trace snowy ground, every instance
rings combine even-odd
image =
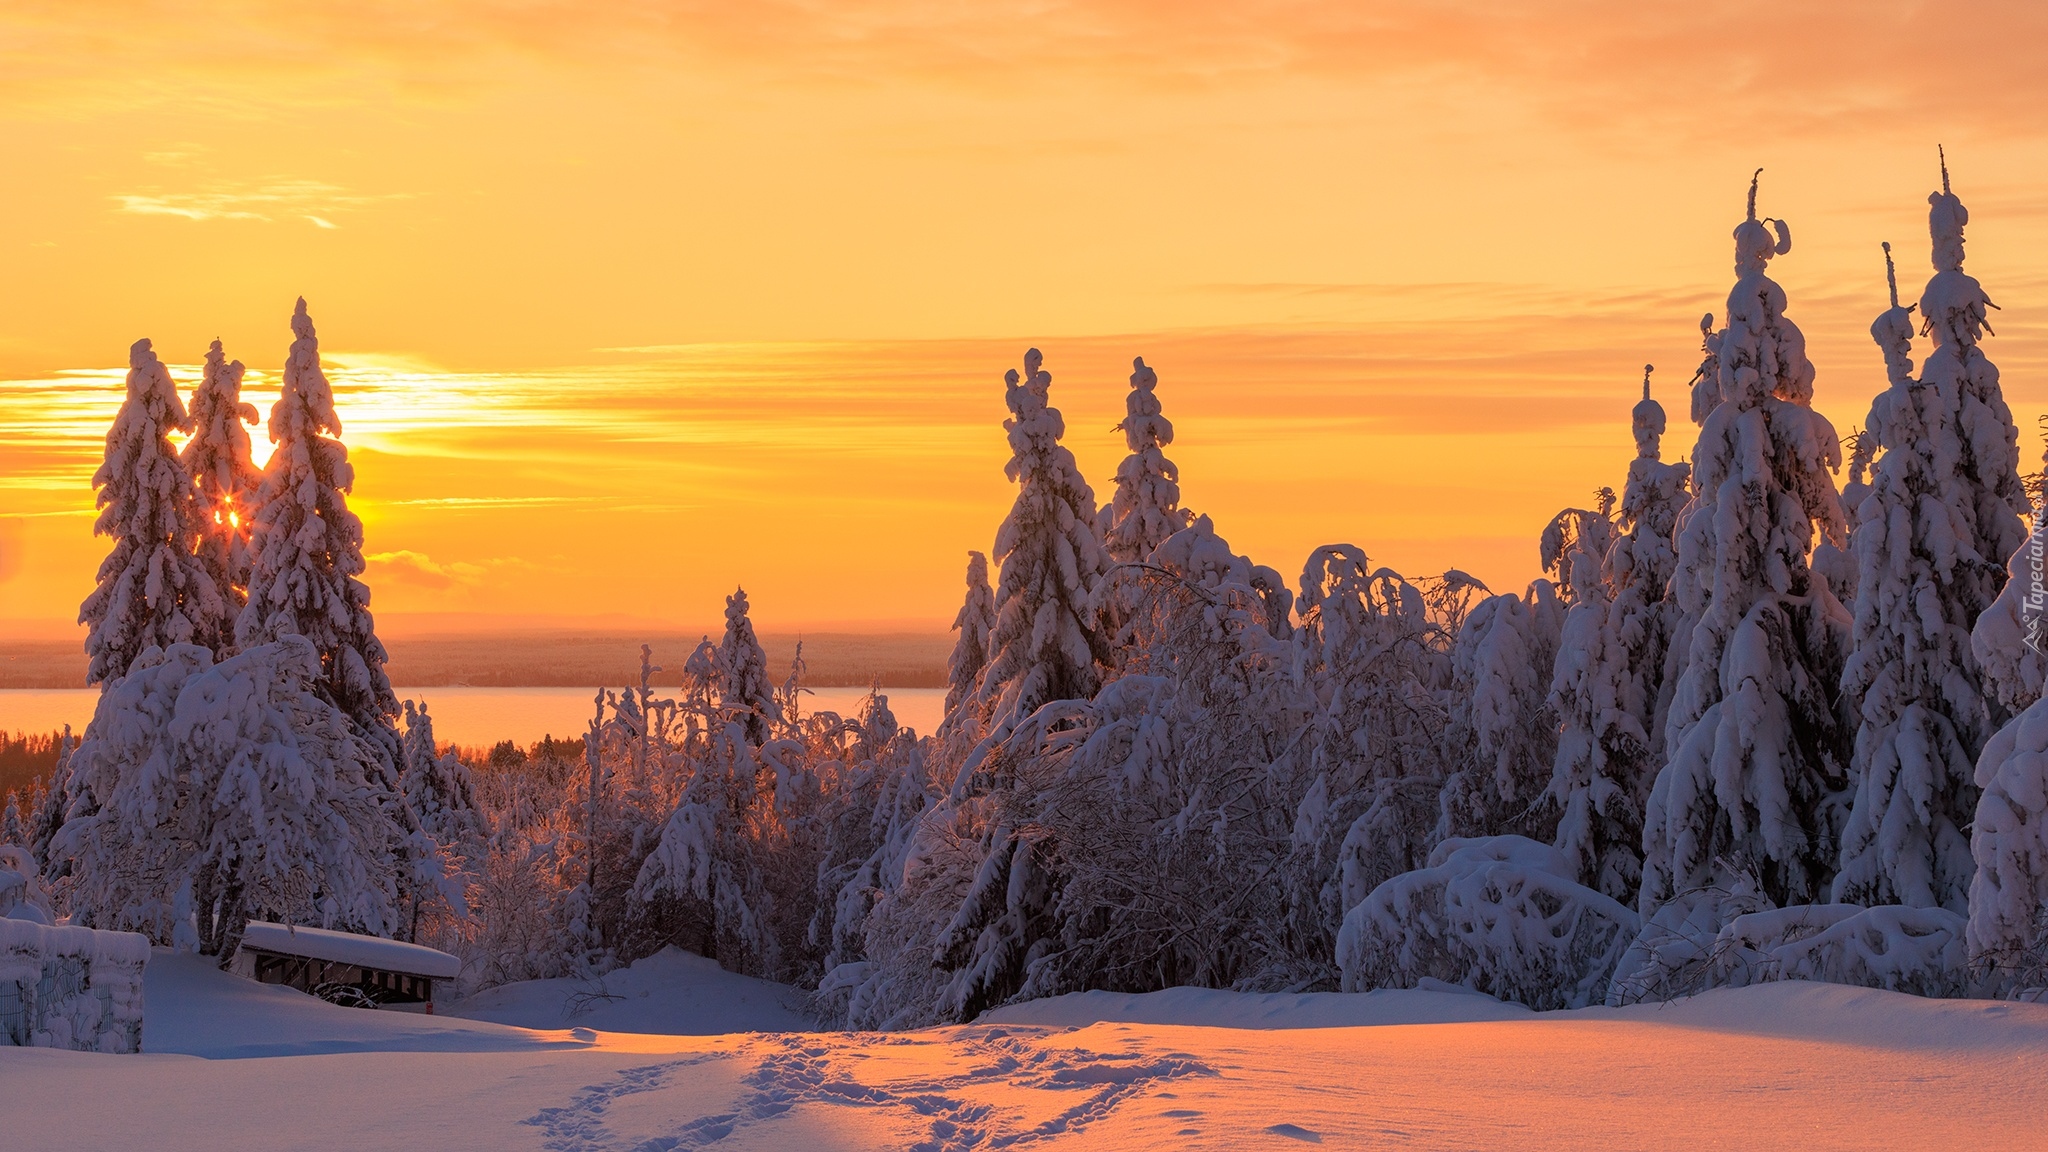
[[[1791,983],[1712,993],[1678,1005],[1537,1015],[1457,992],[1252,997],[1182,990],[1146,996],[1081,995],[1012,1008],[981,1024],[908,1035],[768,1033],[692,1036],[590,1031],[584,1020],[695,1030],[789,1020],[772,987],[718,973],[690,957],[662,956],[608,982],[614,993],[568,1031],[333,1008],[291,992],[246,984],[184,958],[159,954],[149,969],[147,1051],[139,1058],[0,1048],[0,1144],[9,1149],[802,1149],[959,1149],[1051,1143],[1064,1148],[1288,1148],[1310,1143],[1353,1148],[2035,1148],[2047,1145],[2038,1104],[2048,1097],[2048,1006],[1928,1001],[1859,989]],[[509,989],[471,1009],[496,1018],[561,1020],[561,983]]]

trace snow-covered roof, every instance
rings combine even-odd
[[[461,961],[453,955],[419,945],[350,933],[307,927],[294,927],[268,922],[250,921],[242,941],[243,947],[283,955],[302,957],[440,979],[452,979],[459,973]]]

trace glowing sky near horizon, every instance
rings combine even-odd
[[[1817,405],[1848,432],[1884,377],[1865,327],[1884,303],[1880,239],[1894,242],[1909,298],[1927,277],[1925,205],[1940,141],[1973,214],[1969,268],[2003,307],[1990,345],[2033,460],[2032,422],[2048,403],[2048,13],[2031,4],[1233,3],[558,3],[553,0],[275,4],[16,0],[0,17],[0,469],[0,629],[68,622],[106,545],[90,537],[91,476],[129,342],[148,335],[188,389],[210,338],[250,365],[249,398],[268,406],[295,296],[309,298],[352,447],[379,611],[714,620],[724,591],[745,583],[765,626],[947,621],[967,548],[986,548],[1008,504],[1000,378],[1030,344],[1044,349],[1073,450],[1106,499],[1131,356],[1157,367],[1187,501],[1253,558],[1291,572],[1314,545],[1343,539],[1412,574],[1461,567],[1505,590],[1536,575],[1536,533],[1551,514],[1623,479],[1636,381],[1650,360],[1673,420],[1668,455],[1690,451],[1682,385],[1696,362],[1699,313],[1720,310],[1748,172],[1763,165],[1762,211],[1792,222],[1795,249],[1773,265],[1819,364]]]

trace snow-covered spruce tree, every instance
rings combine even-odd
[[[1944,187],[1932,214],[1937,275],[1925,299],[1946,312],[1929,324],[1943,342],[1926,380],[1912,379],[1910,308],[1900,306],[1886,245],[1892,304],[1872,325],[1871,334],[1883,350],[1890,384],[1872,404],[1867,430],[1881,450],[1851,538],[1860,577],[1855,607],[1855,645],[1844,672],[1843,694],[1860,716],[1851,768],[1855,796],[1833,892],[1838,902],[1966,909],[1972,874],[1968,829],[1977,805],[1975,762],[2004,715],[1987,696],[1969,646],[1970,631],[2005,583],[2004,562],[2024,540],[2025,499],[2017,469],[2017,432],[1999,390],[1996,369],[1975,348],[1983,311],[1983,292],[1960,270],[1962,206]]]
[[[773,727],[781,721],[774,687],[769,678],[765,655],[749,618],[749,604],[743,587],[726,598],[726,629],[716,653],[719,704],[740,718],[748,740],[757,746],[766,742]]]
[[[995,594],[996,621],[989,640],[989,660],[978,698],[993,734],[1025,717],[1050,700],[1090,698],[1099,684],[1098,666],[1107,648],[1092,625],[1091,607],[1108,562],[1096,534],[1094,497],[1069,450],[1059,443],[1065,428],[1060,412],[1047,404],[1052,375],[1041,368],[1042,354],[1036,348],[1026,351],[1023,375],[1013,369],[1005,374],[1006,402],[1012,415],[1005,423],[1012,454],[1005,473],[1020,486],[1012,510],[998,530],[993,557],[1001,566]]]
[[[1784,315],[1785,293],[1764,272],[1770,256],[1790,251],[1790,228],[1775,221],[1777,235],[1755,216],[1755,181],[1751,183],[1749,216],[1735,229],[1736,275],[1715,365],[1722,400],[1707,413],[1693,458],[1694,500],[1680,527],[1673,594],[1691,630],[1666,732],[1667,761],[1653,787],[1645,815],[1643,881],[1638,903],[1646,915],[1682,893],[1753,872],[1766,898],[1778,904],[1809,902],[1826,891],[1836,865],[1848,758],[1848,722],[1838,696],[1850,616],[1807,564],[1816,530],[1838,539],[1845,531],[1831,473],[1841,462],[1839,441],[1829,423],[1810,407],[1814,372],[1800,332]]]
[[[91,926],[140,930],[159,942],[192,947],[227,962],[248,919],[259,918],[385,934],[396,928],[396,891],[408,833],[391,815],[396,805],[347,717],[320,692],[320,654],[305,637],[289,635],[214,664],[210,651],[192,644],[145,651],[128,675],[110,684],[73,759],[73,812],[53,848],[74,863],[73,911]]]
[[[1141,358],[1134,359],[1125,419],[1115,428],[1123,433],[1130,453],[1119,466],[1110,503],[1102,511],[1103,535],[1108,556],[1114,563],[1129,564],[1144,561],[1163,540],[1190,524],[1192,516],[1179,506],[1178,469],[1163,453],[1163,447],[1173,442],[1173,426],[1163,414],[1156,392],[1157,375]]]
[[[224,646],[227,602],[193,549],[202,529],[194,486],[167,437],[170,432],[190,430],[192,424],[168,371],[144,338],[131,347],[125,399],[106,438],[106,457],[94,477],[99,513],[93,532],[113,538],[114,546],[98,570],[97,585],[81,606],[78,622],[87,625],[88,683],[104,684],[126,673],[129,663],[146,648],[194,642],[218,650]]]
[[[985,554],[970,550],[965,579],[967,592],[953,625],[958,637],[948,662],[948,688],[939,735],[949,738],[958,731],[970,740],[980,738],[971,706],[989,658],[989,642],[996,622],[995,598],[988,579],[988,562]]]
[[[458,848],[478,840],[487,832],[477,803],[470,769],[453,753],[440,753],[426,702],[404,701],[403,756],[400,767],[400,780],[407,805],[417,817],[423,830],[444,847]]]
[[[69,862],[53,856],[53,842],[66,821],[73,799],[71,784],[72,758],[80,740],[72,734],[71,726],[66,723],[58,739],[56,759],[48,778],[40,790],[29,819],[28,838],[24,843],[41,869],[45,880],[62,887],[70,871]]]
[[[27,826],[24,820],[19,794],[15,791],[10,789],[5,796],[4,810],[0,810],[0,844],[10,844],[24,847],[28,842]]]
[[[291,320],[294,339],[282,377],[282,393],[271,412],[268,431],[274,446],[255,500],[248,600],[236,624],[236,642],[247,648],[293,634],[307,638],[321,656],[320,690],[349,717],[358,736],[371,744],[393,782],[402,750],[395,724],[400,709],[384,669],[388,654],[375,632],[368,587],[358,578],[364,569],[362,523],[346,506],[354,480],[328,380],[321,369],[317,336],[302,297]]]
[[[1565,621],[1552,679],[1550,704],[1560,721],[1558,753],[1546,799],[1561,812],[1553,844],[1566,855],[1580,883],[1631,904],[1640,880],[1642,806],[1655,773],[1661,745],[1652,738],[1671,623],[1663,593],[1675,559],[1670,538],[1688,473],[1686,464],[1666,465],[1659,458],[1666,415],[1650,394],[1650,366],[1644,367],[1643,396],[1631,414],[1638,455],[1631,463],[1620,516],[1626,530],[1601,556],[1601,580],[1584,579]],[[1583,580],[1573,566],[1574,584]]]
[[[1524,596],[1496,595],[1476,604],[1459,632],[1453,654],[1456,679],[1450,740],[1464,763],[1445,780],[1434,840],[1516,834],[1547,842],[1555,832],[1556,811],[1541,803],[1550,781],[1557,752],[1558,723],[1547,699],[1566,611],[1549,579],[1533,581]]]
[[[976,867],[945,886],[952,907],[934,943],[924,930],[894,938],[871,930],[880,969],[857,1001],[863,1012],[916,1010],[924,1019],[965,1020],[999,1003],[1086,988],[1144,991],[1174,985],[1287,984],[1295,974],[1285,934],[1276,929],[1284,895],[1266,880],[1287,854],[1294,805],[1274,783],[1273,760],[1287,751],[1284,724],[1289,646],[1271,634],[1251,562],[1231,553],[1205,517],[1155,547],[1144,610],[1132,630],[1144,653],[1091,700],[1053,702],[1017,724],[991,756],[988,788],[951,804],[971,807]],[[921,1007],[892,998],[935,964],[941,973]],[[915,897],[939,878],[917,868],[899,896]],[[927,821],[926,835],[950,826]]]
[[[1672,537],[1689,475],[1689,465],[1662,463],[1659,443],[1667,425],[1664,410],[1651,396],[1647,365],[1642,397],[1631,414],[1637,451],[1621,501],[1622,534],[1606,552],[1602,574],[1607,605],[1598,619],[1581,608],[1589,596],[1581,596],[1567,618],[1553,677],[1551,703],[1561,720],[1558,756],[1548,798],[1562,810],[1554,843],[1572,861],[1578,882],[1632,905],[1640,878],[1642,810],[1662,756],[1662,718],[1670,694],[1663,673],[1676,611],[1665,595],[1676,560]]]
[[[262,476],[251,460],[250,436],[244,425],[257,423],[257,409],[239,398],[245,369],[241,361],[226,361],[220,340],[213,341],[207,354],[204,375],[190,405],[192,435],[180,457],[196,488],[198,531],[196,556],[224,598],[229,617],[221,640],[233,640],[234,619],[246,603],[250,560],[250,505]]]

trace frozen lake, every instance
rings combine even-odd
[[[429,706],[438,740],[466,745],[486,745],[509,739],[526,746],[548,735],[558,738],[581,736],[592,714],[595,688],[397,688],[399,698],[424,699]],[[97,701],[98,689],[0,689],[0,731],[50,732],[70,723],[74,733],[82,733]],[[926,735],[935,730],[943,714],[945,689],[882,689],[899,723]],[[805,711],[830,710],[850,715],[867,690],[860,688],[818,688],[805,697]]]

